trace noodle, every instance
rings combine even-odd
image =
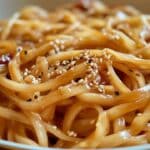
[[[38,7],[28,7],[14,14],[10,20],[0,20],[0,139],[35,146],[69,148],[107,148],[147,144],[150,142],[150,55],[149,51],[150,41],[150,16],[141,13],[132,7],[126,6],[107,6],[96,0],[83,0],[51,12],[48,12]]]

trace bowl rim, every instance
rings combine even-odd
[[[55,150],[57,149],[64,150],[66,149],[58,148],[50,148],[42,147],[32,146],[24,144],[16,143],[17,142],[12,142],[4,140],[0,140],[0,147],[7,148],[13,148],[23,150]],[[98,150],[139,150],[143,149],[146,150],[150,149],[150,144],[143,144],[145,145],[132,146],[128,147],[112,148],[101,148],[103,149],[99,148]]]

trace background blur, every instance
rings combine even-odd
[[[60,6],[62,4],[73,1],[77,1],[75,0],[0,0],[0,19],[2,18],[6,18],[10,16],[15,12],[23,7],[27,6],[28,5],[38,5],[47,9],[51,9],[55,7]],[[113,4],[128,4],[133,5],[142,11],[146,13],[150,13],[150,0],[102,0],[103,2]]]

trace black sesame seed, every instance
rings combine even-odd
[[[31,97],[30,99],[27,99],[27,102],[31,102],[32,101]]]
[[[8,79],[12,78],[9,76],[11,75],[7,73],[6,76],[7,80]]]
[[[134,75],[139,76],[141,75],[137,73]]]
[[[39,97],[36,95],[34,95],[34,99],[37,99]]]
[[[115,91],[115,95],[117,96],[120,95],[119,91]]]
[[[92,63],[92,59],[89,59],[88,62],[89,64]]]
[[[128,70],[131,72],[133,72],[133,70],[131,69]]]
[[[17,47],[17,52],[19,52],[23,49],[21,47]]]
[[[82,78],[77,78],[76,77],[75,82],[77,82]]]
[[[24,51],[24,53],[26,56],[28,52],[26,51]]]

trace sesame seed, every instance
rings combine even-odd
[[[75,82],[77,82],[82,78],[77,78],[76,77]]]
[[[33,84],[38,84],[40,80],[41,79],[36,79],[32,74],[30,77],[31,79]]]
[[[9,73],[7,73],[6,76],[7,79],[10,79],[11,78]]]
[[[90,87],[86,82],[85,84],[86,88],[89,89],[90,89]]]
[[[59,66],[60,65],[60,61],[57,61],[56,64],[56,66]]]
[[[107,75],[110,75],[110,72],[107,72]]]
[[[56,39],[55,42],[56,44],[60,44],[60,40],[58,39]]]
[[[95,120],[91,120],[90,123],[91,125],[95,123]]]
[[[67,61],[65,59],[63,62],[62,60],[62,65],[66,65],[67,63]]]
[[[28,70],[28,68],[25,68],[25,70],[23,74],[25,76],[29,75],[31,72],[32,71]]]
[[[77,82],[80,83],[84,83],[84,79],[81,79]]]
[[[70,67],[70,70],[74,70],[73,66],[71,69]]]
[[[116,96],[120,95],[119,91],[116,91],[114,92]]]
[[[31,69],[34,69],[35,67],[35,65],[32,65]]]
[[[128,70],[131,72],[133,72],[133,70],[131,69]]]
[[[101,58],[99,60],[101,64],[103,61],[103,59]]]
[[[30,102],[33,100],[30,98],[25,101]]]
[[[94,83],[89,83],[89,87],[90,85],[92,88],[93,84]]]
[[[7,54],[3,54],[1,57],[1,61],[4,62],[9,62],[10,60],[10,56]]]
[[[37,99],[39,97],[36,95],[34,95],[34,99]]]
[[[134,74],[139,77],[141,75],[138,73]]]
[[[29,53],[25,50],[24,53],[26,55]]]
[[[17,47],[16,51],[18,52],[22,51],[23,48],[20,46],[18,47]]]
[[[98,85],[98,91],[101,93],[105,93],[104,88],[104,86],[102,85]]]
[[[76,137],[77,135],[78,134],[73,131],[67,131],[67,133],[69,136]]]
[[[142,113],[138,113],[137,116],[142,116]]]
[[[73,79],[71,82],[72,85],[77,85],[77,81],[76,83]]]
[[[57,129],[57,128],[54,124],[52,127],[53,129]]]

